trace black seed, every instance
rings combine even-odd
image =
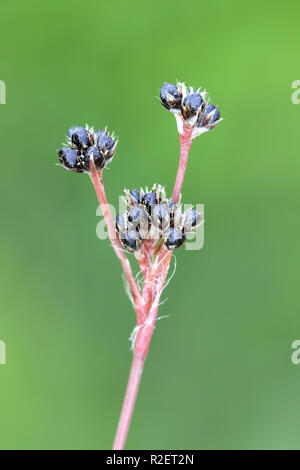
[[[152,209],[152,219],[155,226],[161,230],[165,230],[168,226],[170,221],[170,212],[168,206],[164,204],[156,204]]]
[[[141,241],[138,233],[134,230],[131,230],[127,232],[122,232],[121,236],[120,237],[123,244],[123,245],[127,247],[129,251],[136,251],[139,247],[141,243]]]
[[[180,108],[181,101],[182,97],[181,93],[178,88],[174,85],[169,83],[164,83],[160,91],[160,100],[163,106],[167,108],[167,109],[176,108]]]
[[[143,196],[142,201],[148,208],[153,205],[158,204],[158,201],[157,196],[155,192],[148,192]]]
[[[124,218],[123,215],[118,214],[116,218],[116,228],[119,233],[121,231],[124,230],[125,226]]]
[[[106,159],[110,159],[114,155],[115,149],[115,142],[111,136],[109,135],[105,129],[96,132],[95,134],[97,137],[97,145],[99,149],[103,154],[105,158]]]
[[[79,131],[84,130],[85,130],[85,128],[80,126],[75,126],[71,127],[68,131],[68,135],[71,140],[73,134]]]
[[[141,192],[138,190],[133,189],[133,190],[130,191],[130,194],[134,203],[140,203],[141,201]]]
[[[182,106],[182,110],[184,118],[187,119],[195,114],[200,108],[202,104],[202,97],[197,93],[191,93],[184,98]]]
[[[143,233],[148,230],[148,215],[146,211],[143,207],[137,206],[133,206],[130,210],[128,214],[128,220],[131,224],[132,228],[136,230],[141,230]]]
[[[64,160],[66,152],[70,149],[68,148],[63,148],[59,150],[58,151],[58,157],[61,163],[64,163]]]
[[[87,170],[89,170],[90,158],[93,154],[93,159],[97,170],[101,170],[104,166],[105,163],[104,158],[102,154],[97,147],[90,147],[87,151],[84,157],[84,163]]]
[[[163,204],[157,204],[153,209],[153,216],[154,216],[160,221],[165,220],[163,219],[168,218],[169,214],[169,212],[167,206]]]
[[[175,228],[170,228],[169,232],[168,237],[165,241],[165,245],[167,249],[172,250],[178,248],[183,245],[183,244],[185,240],[185,236],[183,231]]]
[[[186,230],[190,230],[193,227],[197,227],[195,226],[199,225],[202,220],[202,216],[201,215],[197,210],[193,209],[190,210],[185,213],[184,225]]]
[[[147,219],[148,217],[148,216],[145,210],[141,207],[137,206],[133,206],[130,211],[128,215],[128,218],[129,222],[133,222],[142,220],[143,219]]]
[[[73,144],[74,145],[79,149],[86,149],[90,144],[89,135],[87,131],[87,130],[82,127],[74,127],[69,130],[69,136]]]
[[[68,148],[63,148],[58,151],[58,153],[59,159],[64,166],[68,169],[75,171],[80,171],[78,167],[78,157],[79,153],[77,150]]]
[[[170,224],[173,228],[174,227],[175,217],[176,212],[178,211],[178,205],[177,203],[173,201],[169,201],[168,206],[170,217]]]
[[[206,109],[205,112],[205,116],[207,116],[211,114],[211,116],[209,120],[209,124],[213,124],[215,122],[220,119],[220,112],[218,108],[214,105],[213,104],[209,104]]]

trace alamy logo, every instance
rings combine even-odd
[[[291,362],[295,365],[299,365],[300,363],[300,340],[294,340],[291,345],[292,349],[296,350],[292,353],[291,358]]]
[[[4,81],[0,80],[0,104],[6,104],[6,86]]]
[[[0,340],[0,365],[3,364],[3,365],[6,364],[6,346],[5,342]]]
[[[291,99],[293,104],[299,104],[300,102],[300,80],[295,80],[296,81],[293,81],[291,86],[293,89],[297,89],[292,93]]]

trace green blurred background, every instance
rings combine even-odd
[[[168,297],[159,314],[171,316],[158,323],[146,366],[127,444],[128,449],[179,449],[300,448],[300,367],[291,363],[291,341],[300,338],[299,294],[299,179],[300,175],[299,146],[300,105],[291,104],[292,82],[299,79],[299,2],[262,1],[161,1],[143,2],[56,0],[49,1],[0,1],[1,75],[7,86],[7,105],[0,105],[1,167],[1,228],[0,337],[7,345],[7,365],[0,365],[0,448],[49,449],[110,448],[117,424],[131,360],[128,338],[135,324],[134,313],[123,289],[120,266],[107,242],[96,239],[96,197],[87,176],[72,174],[56,166],[56,153],[70,125],[88,123],[98,128],[107,125],[120,137],[117,155],[104,177],[109,200],[115,204],[123,188],[162,182],[170,194],[177,169],[179,145],[175,121],[160,105],[157,99],[161,83],[178,79],[196,87],[206,87],[225,120],[211,132],[197,139],[192,148],[183,190],[184,202],[205,204],[205,245],[201,251],[177,250],[177,272],[162,298]]]

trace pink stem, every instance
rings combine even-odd
[[[155,327],[160,298],[168,271],[170,261],[172,253],[168,252],[165,256],[162,261],[161,271],[157,282],[155,295],[146,320],[143,325],[137,333],[132,364],[123,405],[116,435],[113,447],[113,450],[121,450],[124,448],[128,433],[130,423],[135,404],[145,360],[147,356],[152,337]]]
[[[144,306],[144,310],[143,314],[146,319],[144,323],[140,328],[137,334],[132,365],[117,431],[114,443],[113,450],[120,450],[124,449],[135,404],[145,360],[147,356],[155,326],[159,306],[159,302],[161,294],[169,268],[171,257],[171,252],[166,252],[162,246],[157,256],[162,265],[158,270],[151,270],[148,273],[142,263],[141,266],[144,276],[144,287],[143,292]],[[187,126],[183,126],[183,133],[180,137],[180,160],[175,183],[172,199],[177,202],[179,198],[185,174],[189,151],[192,141],[191,137],[192,129]],[[151,296],[152,290],[156,292]]]
[[[125,445],[126,440],[133,411],[135,405],[136,397],[138,392],[139,386],[144,364],[144,360],[142,357],[138,357],[134,352],[134,355],[130,372],[128,383],[121,413],[113,447],[113,450],[123,450]]]
[[[141,293],[133,275],[129,261],[127,258],[120,241],[116,234],[115,223],[112,217],[106,197],[101,173],[98,175],[97,171],[91,158],[90,165],[90,174],[97,196],[101,208],[108,230],[109,237],[113,248],[122,265],[130,290],[134,303],[137,315],[137,319],[138,323],[143,321],[143,301]]]
[[[185,125],[183,127],[183,132],[180,136],[180,160],[172,197],[172,201],[178,202],[180,194],[185,174],[188,157],[190,147],[192,143],[191,136],[192,132],[192,128],[189,127]]]

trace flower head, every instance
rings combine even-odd
[[[108,133],[106,128],[95,132],[94,129],[87,126],[85,128],[80,126],[70,127],[68,132],[67,143],[62,149],[58,150],[58,157],[63,167],[71,171],[79,173],[89,172],[90,168],[90,159],[93,158],[96,169],[100,171],[111,161],[115,153],[117,142],[114,137]]]
[[[183,213],[181,204],[168,199],[167,200],[165,190],[162,186],[154,184],[150,192],[146,187],[146,190],[125,190],[127,209],[125,213],[117,216],[116,221],[116,228],[120,240],[124,248],[130,252],[138,254],[142,247],[145,240],[152,240],[154,244],[161,240],[167,250],[173,250],[183,245],[187,234],[193,233],[203,220],[202,214],[192,208]]]
[[[207,93],[205,90],[200,93],[200,88],[196,90],[191,87],[187,88],[185,84],[177,81],[177,85],[168,83],[164,83],[160,91],[160,100],[162,105],[171,112],[173,113],[177,121],[179,133],[182,134],[184,125],[192,128],[192,139],[199,135],[212,129],[221,121],[219,109],[214,105],[208,103]]]

